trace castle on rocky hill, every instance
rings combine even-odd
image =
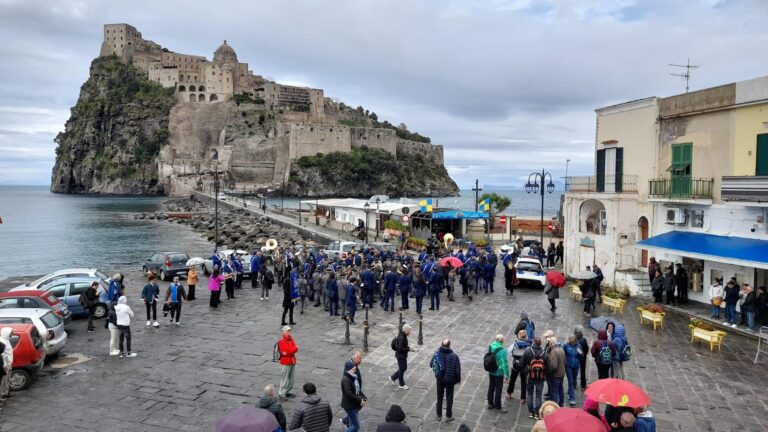
[[[166,194],[179,195],[210,181],[210,173],[214,170],[224,171],[225,185],[240,190],[275,188],[289,180],[292,161],[303,156],[351,151],[355,147],[379,148],[395,155],[402,153],[417,154],[443,166],[443,146],[401,138],[394,128],[370,127],[369,122],[359,124],[359,112],[324,96],[323,90],[279,84],[252,72],[247,63],[239,62],[235,50],[225,41],[215,50],[212,61],[202,56],[176,53],[144,38],[136,28],[127,24],[106,24],[100,55],[104,57],[114,55],[147,74],[149,79],[167,88],[174,88],[177,103],[171,110],[168,126],[170,143],[159,152],[158,172]]]

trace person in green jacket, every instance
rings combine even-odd
[[[509,372],[509,367],[507,359],[507,353],[503,346],[505,337],[501,334],[497,334],[494,341],[489,347],[489,352],[495,353],[497,368],[495,372],[489,372],[489,383],[487,397],[487,409],[497,409],[506,414],[507,410],[502,408],[502,391],[504,383],[508,380]]]

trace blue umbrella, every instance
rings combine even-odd
[[[215,432],[271,432],[280,427],[274,416],[270,411],[264,409],[252,407],[244,407],[232,410],[224,417],[218,420],[215,425]]]
[[[614,324],[615,327],[621,324],[621,323],[612,317],[607,317],[601,316],[590,319],[589,325],[592,329],[596,331],[605,330],[609,322]]]

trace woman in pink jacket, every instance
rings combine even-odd
[[[214,267],[213,273],[211,275],[209,281],[208,289],[210,292],[210,307],[217,308],[220,302],[221,284],[224,279],[224,277],[220,275],[218,267]]]

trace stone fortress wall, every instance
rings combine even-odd
[[[169,145],[162,149],[159,160],[159,171],[167,192],[173,195],[185,194],[214,170],[223,171],[225,180],[239,188],[276,187],[288,179],[291,161],[304,156],[313,156],[319,153],[348,152],[353,148],[364,146],[381,149],[395,155],[401,152],[422,154],[438,163],[443,164],[443,146],[399,139],[394,130],[388,129],[345,126],[337,123],[343,116],[321,89],[282,85],[254,74],[245,63],[239,62],[235,51],[226,41],[216,49],[212,61],[203,56],[175,53],[150,40],[146,40],[134,26],[123,24],[105,24],[100,56],[116,55],[126,62],[146,72],[149,79],[165,87],[174,87],[178,104],[172,109],[169,125]],[[240,93],[263,99],[265,104],[235,104],[230,100]]]

